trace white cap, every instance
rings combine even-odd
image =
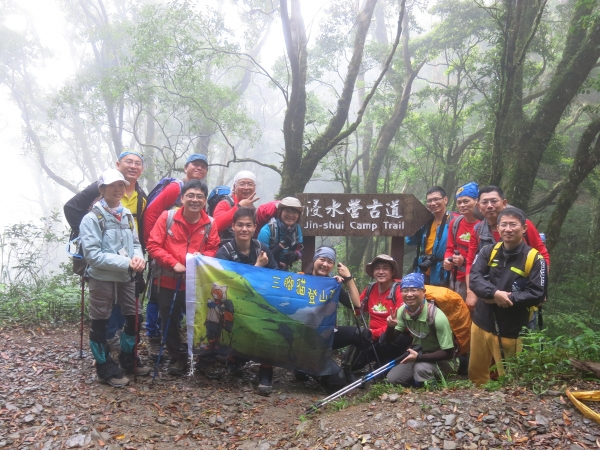
[[[245,170],[237,173],[234,177],[232,185],[234,187],[239,180],[243,179],[247,179],[251,180],[256,183],[256,176],[253,172]]]
[[[131,185],[124,177],[122,173],[115,169],[111,168],[104,171],[101,175],[98,182],[99,186],[105,185],[109,185],[119,181],[123,181],[127,185]]]

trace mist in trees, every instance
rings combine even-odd
[[[210,160],[209,188],[229,182],[237,170],[250,169],[259,174],[259,191],[262,201],[306,191],[361,193],[404,192],[422,197],[428,186],[441,185],[450,193],[467,180],[503,186],[511,204],[523,208],[546,235],[553,258],[551,281],[580,280],[569,258],[596,264],[600,218],[597,168],[600,163],[598,101],[598,59],[600,55],[600,21],[597,1],[491,0],[410,1],[406,0],[359,0],[316,2],[293,0],[226,0],[220,3],[195,1],[60,0],[59,8],[67,26],[63,32],[70,49],[74,74],[53,88],[43,78],[43,65],[54,57],[51,47],[39,39],[32,21],[15,0],[1,0],[0,5],[0,82],[5,102],[12,102],[20,110],[24,152],[42,174],[37,181],[41,208],[45,214],[97,178],[100,172],[113,164],[124,146],[143,152],[146,162],[142,183],[149,191],[162,176],[178,176],[189,153],[205,153]],[[358,268],[389,245],[384,238],[347,239],[341,253],[351,267]],[[599,284],[594,271],[589,287]]]

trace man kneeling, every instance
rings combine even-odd
[[[456,371],[457,363],[454,357],[455,352],[451,327],[445,314],[433,304],[428,303],[425,296],[424,274],[416,273],[405,275],[401,282],[401,289],[404,305],[398,310],[396,319],[390,315],[387,319],[387,328],[384,339],[392,341],[401,333],[407,330],[413,337],[413,344],[421,346],[423,350],[418,352],[408,348],[409,355],[388,373],[387,380],[392,383],[399,383],[406,386],[421,386],[423,382],[432,380]],[[433,317],[433,322],[430,326],[428,318]]]

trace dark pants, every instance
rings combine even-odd
[[[168,329],[166,332],[166,346],[169,352],[172,361],[182,358],[187,358],[187,350],[182,345],[179,331],[180,323],[182,316],[185,312],[185,290],[179,290],[175,299],[171,316],[170,315],[170,309],[173,302],[175,291],[161,286],[159,293],[155,293],[157,289],[153,286],[152,294],[157,300],[159,307],[160,315],[162,319],[162,332],[165,337],[165,329],[168,323]]]
[[[346,347],[350,345],[360,346],[368,343],[361,336],[360,330],[354,326],[340,326],[335,328],[332,349],[334,350]]]
[[[363,349],[353,346],[349,347],[345,353],[341,364],[353,371],[360,370],[370,363],[376,363],[378,366],[386,364],[405,353],[412,343],[412,336],[401,333],[391,342],[375,341],[373,345]]]

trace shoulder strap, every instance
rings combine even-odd
[[[205,225],[205,232],[202,244],[205,245],[206,242],[210,233],[214,219],[210,216],[208,216],[209,220],[209,223]]]
[[[176,209],[172,209],[168,211],[168,213],[166,223],[166,231],[169,235],[173,236],[171,229],[174,220],[174,216],[177,210]]]
[[[452,233],[453,239],[456,245],[458,229],[461,221],[465,218],[464,217],[462,214],[454,219],[452,229]]]
[[[387,298],[391,300],[395,308],[396,304],[396,293],[400,288],[400,282],[396,281],[394,281],[390,287],[390,291]]]
[[[103,213],[102,212],[98,207],[94,205],[91,210],[96,216],[98,220],[102,234],[103,236],[106,230],[106,220]]]
[[[444,228],[450,215],[450,214],[448,211],[444,216],[442,221],[439,227],[440,233],[437,233],[437,229],[436,232],[436,236],[435,240],[438,241],[440,241],[442,237]]]
[[[427,317],[427,321],[430,331],[433,335],[437,335],[437,331],[435,325],[435,316],[437,311],[437,307],[433,301],[428,300],[427,303],[428,308]]]
[[[277,228],[276,218],[271,218],[268,223],[270,232],[270,236],[269,245],[270,248],[274,246],[277,241],[278,227]]]
[[[128,219],[128,225],[131,232],[133,233],[135,225],[134,218],[134,216],[130,213],[129,213],[126,215]]]
[[[370,296],[371,293],[373,288],[376,283],[377,282],[370,282],[367,287],[366,290],[365,296],[362,303],[361,307],[364,311],[365,308],[364,308],[368,303]]]
[[[526,260],[525,267],[525,277],[528,277],[531,270],[536,259],[539,259],[541,256],[538,250],[534,248],[531,248],[528,253]]]
[[[488,262],[488,266],[490,267],[494,267],[497,265],[493,262],[496,255],[497,253],[502,244],[502,242],[499,242],[495,244],[490,254],[490,256]]]
[[[234,262],[239,262],[239,257],[235,251],[234,249],[231,240],[222,246],[226,249],[229,260],[233,261]]]
[[[256,239],[252,239],[256,246],[256,258],[258,259],[262,250],[261,243]]]

